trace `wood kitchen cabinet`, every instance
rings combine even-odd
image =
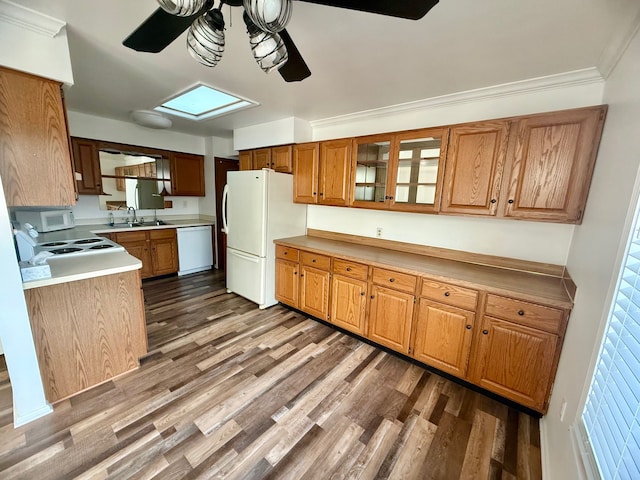
[[[320,145],[317,141],[312,143],[296,144],[293,148],[293,162],[294,202],[300,203],[314,204],[318,202],[318,174]]]
[[[265,168],[270,168],[277,172],[286,173],[292,173],[293,169],[292,156],[292,145],[285,145],[281,146],[271,147],[249,150],[241,151],[239,155],[239,164],[240,170],[257,170]]]
[[[343,139],[341,140],[326,141],[320,143],[319,167],[318,204],[325,205],[347,206],[349,199],[350,173],[351,171],[351,153],[352,139]]]
[[[139,358],[147,353],[147,340],[142,291],[138,270],[25,290],[25,296],[46,397],[51,404],[106,381],[139,366]]]
[[[175,228],[167,228],[165,229],[141,230],[115,233],[115,241],[122,246],[132,255],[142,261],[141,277],[144,278],[175,273],[178,271],[177,237]]]
[[[365,265],[334,258],[332,270],[333,274],[331,278],[330,322],[337,326],[362,336],[366,335],[366,320],[368,267]]]
[[[171,192],[172,196],[205,196],[204,165],[204,156],[198,155],[174,152],[171,152],[170,159],[171,181]]]
[[[252,155],[252,165],[254,170],[259,170],[265,168],[271,168],[271,148],[262,148],[253,150]]]
[[[536,220],[567,223],[579,223],[582,219],[607,108],[606,106],[593,107],[549,113],[521,118],[513,127],[507,162],[507,169],[504,188],[506,200],[500,204],[500,215],[509,218]]]
[[[253,155],[251,150],[248,150],[239,152],[239,171],[249,170],[253,170]]]
[[[310,252],[300,251],[300,273],[299,308],[303,311],[323,320],[327,320],[329,315],[329,285],[330,275],[329,271],[330,263],[330,258]]]
[[[497,211],[504,166],[507,150],[510,120],[490,121],[464,125],[451,128],[445,168],[443,190],[440,211],[444,213],[483,215],[496,215]]]
[[[409,353],[411,329],[415,299],[414,293],[417,281],[416,276],[394,271],[374,267],[372,275],[373,284],[370,290],[370,302],[367,337],[380,344],[405,354]]]
[[[71,137],[71,142],[75,171],[80,177],[76,180],[78,193],[83,194],[100,195],[104,194],[103,190],[100,163],[98,143],[93,140]]]
[[[299,250],[276,245],[275,294],[275,298],[279,301],[291,306],[295,308],[299,308]]]
[[[75,204],[76,195],[66,116],[60,83],[28,74],[0,67],[0,174],[8,206],[66,206]]]
[[[546,411],[552,383],[559,358],[561,339],[566,327],[566,313],[559,309],[495,295],[488,295],[480,332],[471,380],[477,385],[539,411]]]

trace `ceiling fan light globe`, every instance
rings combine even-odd
[[[291,17],[293,0],[243,0],[244,9],[254,24],[264,32],[273,33],[279,32],[286,27]]]
[[[189,16],[195,14],[205,6],[206,0],[157,0],[160,7],[168,13],[178,16]]]
[[[189,29],[187,37],[187,48],[192,57],[200,63],[206,66],[215,67],[222,57],[225,46],[224,23],[220,14],[219,19],[211,15],[217,11],[212,11],[197,18]]]
[[[250,36],[250,44],[253,56],[258,64],[265,73],[269,73],[274,70],[278,69],[284,65],[288,59],[288,54],[285,43],[278,33],[273,34],[264,32],[260,32],[255,35]]]

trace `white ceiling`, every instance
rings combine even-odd
[[[128,121],[131,110],[152,108],[168,97],[196,83],[201,82],[258,102],[260,107],[206,121],[196,122],[174,118],[173,130],[204,136],[214,135],[229,137],[233,129],[293,116],[310,121],[495,85],[593,67],[603,67],[611,62],[612,50],[629,34],[639,10],[637,0],[442,0],[420,21],[411,21],[295,1],[288,30],[312,72],[312,76],[299,83],[285,83],[277,72],[264,75],[251,56],[240,8],[223,7],[227,27],[225,55],[217,67],[207,68],[194,61],[185,48],[185,33],[159,54],[139,53],[122,46],[121,41],[157,8],[156,0],[12,0],[16,3],[66,21],[75,84],[67,90],[66,101],[70,110]]]

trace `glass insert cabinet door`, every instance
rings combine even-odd
[[[390,153],[392,145],[392,136],[374,136],[355,138],[353,151],[352,170],[354,179],[351,204],[357,206],[365,206],[369,208],[387,208],[389,199],[388,186]]]

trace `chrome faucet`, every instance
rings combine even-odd
[[[133,214],[133,216],[130,220],[129,224],[137,223],[136,209],[133,207],[132,206],[128,206],[127,209],[127,213],[132,212]]]

